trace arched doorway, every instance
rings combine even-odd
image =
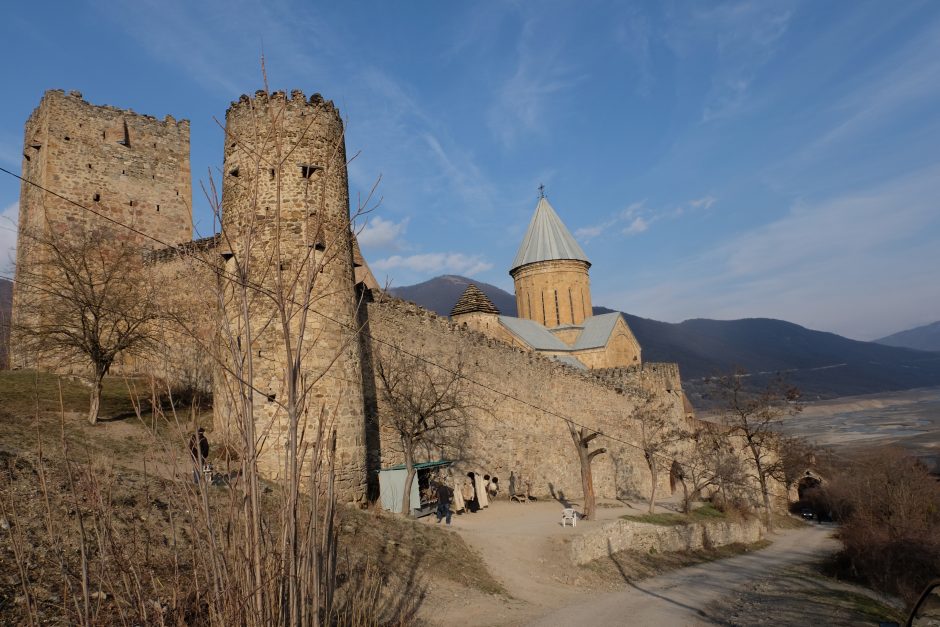
[[[681,466],[675,459],[672,463],[670,470],[670,486],[671,494],[675,494],[677,484],[681,481],[682,477],[682,470]]]

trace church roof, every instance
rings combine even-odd
[[[516,336],[535,350],[566,352],[573,352],[605,347],[615,328],[617,322],[622,316],[618,311],[586,318],[581,325],[583,329],[572,346],[567,345],[541,324],[531,320],[501,315],[499,319],[500,323]]]
[[[614,329],[617,322],[621,317],[620,312],[612,312],[610,313],[597,315],[586,318],[582,324],[584,329],[578,337],[572,348],[575,350],[582,350],[602,347],[606,345]]]
[[[463,314],[479,312],[479,313],[500,314],[499,310],[485,294],[475,285],[471,283],[467,287],[451,311],[450,315],[453,316]]]
[[[500,316],[499,321],[511,332],[535,350],[567,351],[572,349],[554,335],[545,327],[539,323],[531,320],[516,317]]]
[[[524,265],[541,261],[569,259],[580,260],[591,264],[586,255],[559,217],[547,199],[543,196],[539,201],[524,238],[510,269],[510,272]]]

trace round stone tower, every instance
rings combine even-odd
[[[284,475],[288,432],[288,348],[300,357],[300,387],[307,390],[300,428],[311,449],[320,419],[328,431],[334,427],[337,435],[336,488],[342,501],[362,501],[367,479],[361,356],[357,336],[357,317],[343,122],[333,103],[316,94],[308,100],[300,90],[291,93],[258,91],[252,99],[244,95],[227,110],[222,191],[222,230],[219,246],[225,270],[224,326],[220,341],[225,366],[217,372],[215,400],[216,424],[232,438],[236,434],[249,391],[237,381],[248,378],[247,365],[251,359],[250,395],[255,435],[260,448],[259,467],[274,480]],[[246,299],[235,277],[244,275]]]
[[[519,317],[535,321],[550,328],[568,325],[581,325],[585,318],[593,316],[588,271],[591,264],[587,257],[545,197],[541,196],[525,236],[510,270],[514,283]]]

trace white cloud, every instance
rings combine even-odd
[[[622,233],[629,236],[638,234],[646,231],[649,227],[650,223],[641,216],[636,216],[626,228],[622,229]]]
[[[497,98],[489,112],[489,124],[496,136],[504,145],[511,146],[519,135],[525,133],[541,133],[544,128],[544,118],[550,97],[575,85],[582,78],[575,74],[573,67],[568,64],[562,50],[537,27],[534,18],[525,23],[519,36],[517,65],[514,74],[503,83]]]
[[[751,85],[761,68],[775,56],[780,46],[780,41],[788,30],[793,13],[790,0],[780,0],[771,7],[763,3],[744,0],[719,3],[703,4],[692,3],[676,11],[664,34],[664,41],[679,58],[714,57],[714,68],[710,77],[711,86],[705,96],[702,113],[702,122],[707,122],[730,117],[740,112],[748,103]]]
[[[399,222],[384,219],[380,216],[372,217],[357,235],[360,246],[374,249],[399,250],[404,246],[403,236],[409,220],[406,218]]]
[[[402,269],[420,273],[431,274],[450,273],[471,276],[490,269],[494,266],[479,255],[468,255],[461,253],[427,253],[407,256],[395,255],[377,261],[372,266],[375,270],[384,271]]]
[[[579,228],[575,232],[575,237],[583,242],[587,242],[608,232],[619,231],[621,235],[632,236],[637,235],[647,231],[654,223],[663,219],[677,219],[690,210],[706,210],[715,204],[718,200],[713,196],[707,195],[702,197],[688,201],[671,209],[655,210],[646,205],[646,200],[634,202],[618,212],[612,217],[600,223]]]
[[[935,243],[940,232],[940,163],[879,186],[819,202],[796,204],[783,218],[738,234],[703,254],[671,266],[667,276],[652,269],[636,290],[611,296],[611,306],[660,319],[676,321],[692,317],[731,318],[754,317],[783,318],[808,327],[839,332],[850,337],[870,339],[936,319],[940,306],[940,284],[935,277],[940,264],[940,247]]]
[[[708,195],[701,198],[692,200],[687,203],[691,208],[698,209],[703,209],[707,210],[713,206],[717,200],[714,196]]]
[[[18,211],[19,207],[18,200],[4,208],[0,213],[0,273],[8,275],[12,273],[14,267],[18,222]]]
[[[604,225],[594,225],[594,226],[578,228],[575,232],[575,237],[579,240],[588,241],[600,235],[604,230]]]

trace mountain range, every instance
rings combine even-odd
[[[703,379],[739,367],[750,373],[756,382],[780,374],[799,387],[806,398],[822,398],[936,386],[940,385],[940,353],[878,343],[852,340],[833,333],[816,331],[782,320],[759,318],[724,321],[704,319],[692,319],[677,323],[666,323],[621,312],[640,343],[645,361],[678,362],[687,392],[694,396],[708,394]],[[419,284],[391,289],[393,294],[446,316],[469,283],[474,282],[505,315],[516,316],[515,297],[495,286],[452,275],[445,275]],[[607,307],[594,307],[594,314],[613,312]]]
[[[662,322],[621,312],[642,346],[644,361],[678,362],[687,394],[700,398],[707,394],[704,378],[739,367],[751,373],[755,381],[782,373],[809,398],[823,398],[936,386],[940,386],[940,322],[894,334],[873,342],[856,341],[831,333],[812,330],[781,320],[759,318],[724,321],[704,319],[692,319],[677,323]],[[475,283],[505,315],[516,316],[515,297],[498,287],[459,276],[445,275],[419,284],[391,289],[394,295],[446,316],[470,282]],[[13,284],[0,278],[0,368],[6,364],[6,343],[3,336],[10,318]],[[615,311],[604,307],[594,307],[595,314]]]
[[[940,351],[940,321],[903,331],[875,340],[876,343],[892,346],[910,348],[921,350],[934,351]]]

